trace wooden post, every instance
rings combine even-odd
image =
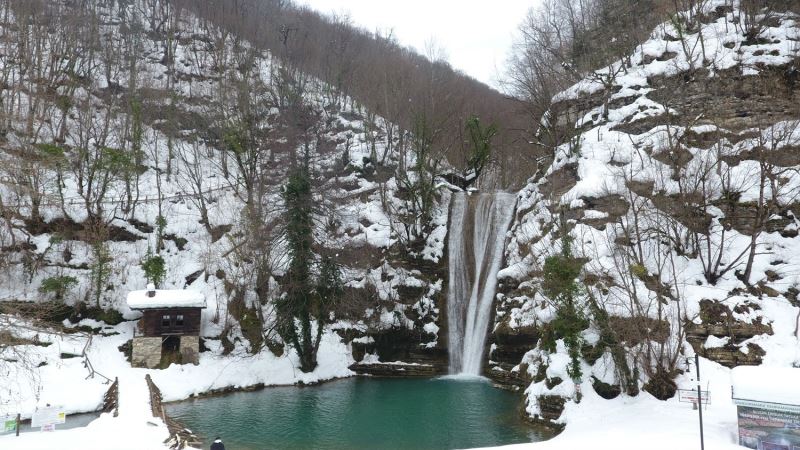
[[[20,430],[21,416],[19,412],[16,417],[16,436],[19,436],[20,432]]]
[[[704,432],[703,428],[702,401],[702,394],[700,381],[699,360],[699,354],[695,353],[696,374],[697,376],[698,409],[700,430],[700,438],[701,450],[704,450]]]

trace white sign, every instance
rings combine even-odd
[[[697,390],[678,389],[679,397],[679,401],[687,403],[698,403],[698,394]],[[702,399],[702,404],[710,404],[710,395],[709,391],[701,391]]]
[[[40,408],[35,411],[32,417],[31,426],[34,428],[49,425],[64,424],[66,419],[66,415],[62,407],[46,407],[44,408]]]

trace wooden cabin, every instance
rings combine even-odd
[[[162,365],[162,359],[165,363],[174,362],[197,364],[199,359],[199,338],[201,326],[201,310],[206,307],[205,296],[202,292],[190,290],[157,290],[151,283],[146,290],[134,291],[130,292],[127,297],[128,306],[133,310],[141,311],[143,315],[135,331],[132,349],[132,366],[137,367],[156,368]]]

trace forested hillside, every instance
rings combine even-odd
[[[311,384],[358,375],[433,379],[442,386],[415,384],[422,393],[398,407],[418,420],[424,413],[501,428],[509,415],[525,429],[488,443],[495,445],[559,436],[535,448],[561,450],[591,446],[608,430],[624,448],[642,448],[644,439],[670,449],[694,446],[695,414],[679,401],[681,390],[697,390],[696,372],[702,367],[702,389],[714,395],[706,410],[710,441],[722,448],[734,446],[736,408],[730,398],[732,367],[800,368],[800,100],[800,4],[795,0],[540,0],[521,21],[501,93],[451,68],[434,47],[424,55],[399,43],[389,31],[358,28],[346,16],[325,16],[287,0],[0,0],[0,416],[31,417],[46,404],[63,404],[68,414],[104,410],[86,431],[114,442],[118,433],[141,434],[136,449],[186,445],[193,433],[166,416],[160,402],[278,385]],[[456,397],[466,403],[495,398],[496,386],[522,405],[514,415],[491,412],[438,399]],[[155,361],[137,367],[136,338],[150,339]],[[323,405],[308,417],[339,410],[321,397],[297,403]],[[155,301],[156,294],[192,300],[190,305]],[[188,356],[184,351],[178,333],[193,342]],[[399,411],[378,404],[379,416]],[[427,432],[445,435],[436,422]]]
[[[129,314],[123,296],[149,281],[166,288],[192,287],[209,291],[208,336],[239,342],[254,353],[279,340],[282,321],[337,312],[336,319],[374,322],[369,327],[417,331],[400,346],[437,345],[437,309],[432,297],[442,289],[436,270],[423,275],[418,269],[442,260],[448,192],[439,176],[465,186],[502,172],[488,152],[496,129],[465,105],[448,105],[447,124],[437,123],[424,112],[389,120],[377,113],[363,100],[313,74],[296,59],[253,43],[182,6],[166,1],[103,2],[8,1],[2,3],[3,60],[2,77],[3,174],[0,207],[2,214],[2,299],[7,300],[50,300],[83,309],[98,308]],[[304,298],[316,298],[298,310],[281,309],[280,297],[293,289],[292,275],[303,277]],[[443,138],[464,152],[467,162],[460,170],[448,160]],[[335,278],[336,300],[319,298],[314,282]],[[294,245],[303,245],[303,275],[294,274]],[[443,65],[426,64],[432,70],[438,66],[447,78],[478,86]],[[293,236],[299,222],[306,232]],[[394,45],[409,58],[421,58]]]

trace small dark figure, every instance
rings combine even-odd
[[[222,441],[218,436],[213,442],[210,448],[210,450],[225,450],[225,447]]]

